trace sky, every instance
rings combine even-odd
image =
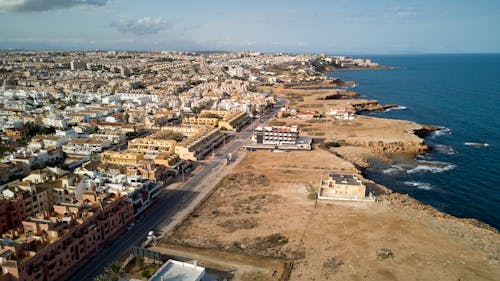
[[[291,52],[341,54],[446,53],[483,53],[500,52],[500,1],[496,0],[422,0],[418,1],[402,0],[306,0],[184,0],[180,1],[142,0],[0,0],[0,49],[75,50],[171,50],[190,51],[213,50],[238,51],[247,50],[267,52]]]

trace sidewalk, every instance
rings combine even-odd
[[[181,210],[174,216],[170,222],[161,224],[159,228],[161,231],[162,235],[158,237],[160,239],[168,233],[173,230],[185,220],[215,189],[219,182],[237,166],[245,156],[246,153],[242,151],[238,151],[233,157],[234,160],[228,165],[224,165],[221,163],[206,177],[204,181],[194,187],[192,191],[197,193],[194,198],[188,199],[186,204],[182,210]],[[189,180],[184,183],[185,184],[189,183]]]

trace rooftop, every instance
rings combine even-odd
[[[357,177],[353,175],[343,174],[330,174],[330,176],[335,182],[335,184],[339,184],[356,185],[361,185],[361,183],[357,178]]]
[[[205,274],[205,268],[192,264],[182,262],[174,260],[168,260],[148,281],[162,281],[166,280],[177,281],[197,281],[202,279]]]

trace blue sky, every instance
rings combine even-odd
[[[408,1],[304,0],[300,1],[288,0],[199,1],[189,0],[178,1],[128,0],[0,0],[0,48],[63,49],[191,50],[252,50],[270,52],[319,52],[348,54],[369,53],[466,53],[500,52],[500,1],[488,0],[467,1],[463,0],[447,1]]]

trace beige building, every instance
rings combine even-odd
[[[217,127],[219,123],[219,118],[215,117],[196,117],[192,116],[192,117],[183,118],[182,123],[183,126],[202,126],[213,127]]]
[[[88,193],[83,196],[83,201],[76,201],[72,203],[63,203],[54,205],[54,212],[44,214],[37,217],[28,218],[22,222],[22,230],[10,231],[3,233],[0,242],[0,265],[2,269],[0,276],[0,281],[44,281],[67,280],[71,274],[81,266],[86,258],[102,250],[106,242],[114,238],[126,229],[126,225],[133,220],[133,208],[132,203],[124,198],[112,195]]]
[[[247,113],[242,111],[215,110],[203,110],[200,112],[200,116],[205,117],[217,118],[219,123],[215,125],[224,130],[235,131],[240,129],[249,121],[249,117]]]
[[[173,151],[176,143],[175,136],[169,131],[160,131],[152,135],[142,138],[137,138],[129,141],[128,146],[128,150],[132,151],[150,154],[157,154],[161,152],[169,152]]]
[[[175,166],[179,163],[180,163],[180,158],[177,154],[170,152],[162,152],[157,155],[153,160],[154,164],[163,166],[170,170],[174,169]]]
[[[332,173],[327,179],[321,181],[318,195],[318,199],[335,200],[358,201],[373,201],[371,194],[368,198],[366,195],[366,187],[355,175],[347,174],[338,174]]]
[[[145,160],[144,154],[140,152],[133,151],[127,150],[123,150],[125,151],[108,151],[101,153],[101,162],[106,163],[121,165],[134,165]]]
[[[216,128],[207,129],[206,127],[189,127],[165,126],[158,132],[148,137],[135,139],[129,142],[129,150],[137,152],[145,153],[157,156],[165,152],[177,154],[181,159],[194,161],[202,159],[207,154],[225,140],[225,134],[220,129]],[[166,164],[164,161],[162,165]]]
[[[175,145],[175,153],[182,159],[194,161],[202,159],[211,151],[216,147],[222,143],[226,137],[224,133],[217,128],[207,131],[202,132],[198,134],[188,138],[180,142]]]
[[[245,112],[230,112],[232,113],[228,115],[218,122],[220,123],[218,124],[219,128],[224,129],[230,131],[238,131],[250,121],[250,119],[247,113]]]

